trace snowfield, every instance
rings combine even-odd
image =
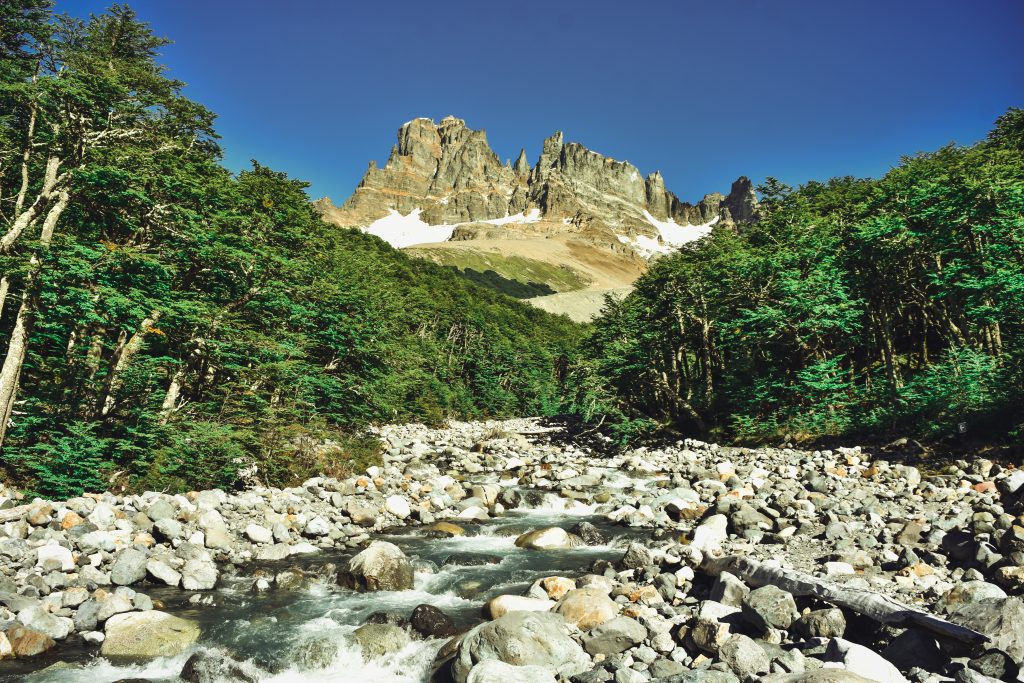
[[[391,209],[389,215],[375,221],[362,231],[379,237],[395,248],[403,248],[416,244],[448,241],[452,236],[455,226],[445,225],[432,226],[420,219],[421,209],[416,209],[403,217],[398,211]]]

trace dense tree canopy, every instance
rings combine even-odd
[[[625,301],[609,302],[588,344],[592,359],[576,398],[582,411],[616,414],[622,429],[652,423],[750,438],[801,437],[901,430],[910,434],[986,429],[1003,434],[1021,429],[1024,389],[1024,111],[1013,109],[1000,118],[988,139],[971,147],[950,146],[908,158],[878,181],[838,178],[791,189],[770,178],[763,188],[760,220],[736,233],[725,230],[656,263]]]
[[[61,496],[118,485],[177,489],[232,485],[243,469],[272,484],[339,468],[368,449],[352,435],[371,422],[573,412],[609,425],[624,437],[651,425],[749,439],[895,431],[949,433],[960,426],[1020,434],[1024,378],[1024,111],[1009,110],[984,142],[909,157],[880,180],[841,178],[791,189],[771,179],[763,186],[759,220],[737,232],[725,229],[656,263],[627,299],[608,302],[580,354],[581,327],[471,283],[450,270],[404,255],[371,236],[326,225],[312,209],[303,183],[260,165],[234,175],[221,166],[213,113],[187,99],[157,59],[164,44],[123,5],[85,20],[53,15],[49,0],[0,1],[0,466],[5,476],[34,491]]]
[[[376,238],[326,225],[312,210],[303,184],[255,163],[251,170],[234,176],[220,165],[212,113],[184,97],[156,59],[164,44],[123,5],[85,21],[51,16],[47,2],[2,3],[3,84],[0,132],[0,345],[5,359],[0,382],[0,404],[7,412],[0,435],[3,467],[9,477],[41,492],[59,495],[107,488],[113,475],[131,487],[229,486],[240,469],[256,463],[261,480],[280,483],[342,464],[351,431],[370,422],[555,412],[560,408],[559,382],[578,332],[577,326],[466,282],[451,271],[401,255]],[[342,444],[341,448],[312,447],[327,440]]]

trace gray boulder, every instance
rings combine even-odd
[[[511,665],[498,660],[486,660],[473,667],[467,679],[467,683],[556,683],[556,679],[551,670],[545,667],[533,665],[519,666]]]
[[[1024,628],[1020,628],[1024,620],[1024,599],[1016,597],[982,599],[975,602],[962,602],[952,608],[949,615],[951,621],[983,633],[991,639],[988,645],[1006,653],[1020,666],[1024,665]]]
[[[619,616],[593,628],[584,640],[584,646],[587,652],[592,655],[602,654],[607,655],[620,653],[642,642],[647,638],[647,629],[641,624],[635,620],[624,616]]]
[[[147,559],[144,553],[134,548],[126,548],[117,555],[111,567],[111,582],[116,585],[127,586],[138,582],[144,579],[146,575],[146,565]]]
[[[368,623],[356,629],[353,635],[361,650],[364,658],[370,659],[397,652],[410,643],[410,638],[406,630],[391,624]]]
[[[763,633],[773,628],[787,630],[799,614],[793,596],[789,593],[775,586],[768,585],[751,591],[742,601],[742,613],[745,620]]]
[[[105,637],[101,650],[102,655],[106,657],[120,657],[147,658],[177,655],[184,651],[197,640],[200,634],[199,626],[194,622],[159,611],[151,611],[116,614],[107,620],[104,631]]]
[[[219,650],[200,650],[189,657],[180,673],[181,679],[190,683],[222,683],[226,681],[241,683],[256,683],[260,678],[259,673],[252,665],[233,660],[226,652]]]
[[[591,665],[590,659],[579,645],[566,635],[566,624],[562,617],[553,613],[513,612],[493,621],[482,624],[469,631],[460,643],[452,667],[453,676],[456,683],[467,683],[471,670],[482,661],[497,660],[516,666],[541,666],[556,674],[567,678],[588,670]]]
[[[767,673],[770,668],[770,660],[765,651],[752,639],[741,634],[734,634],[728,638],[719,650],[719,656],[742,681],[759,674]]]
[[[339,572],[339,582],[349,588],[361,591],[393,591],[413,589],[414,579],[412,564],[396,545],[383,541],[375,541],[350,560],[346,571]]]

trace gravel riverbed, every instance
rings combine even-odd
[[[930,469],[869,458],[858,447],[819,451],[730,448],[689,440],[666,446],[607,453],[573,443],[562,430],[529,418],[497,422],[453,423],[441,430],[415,425],[383,426],[384,464],[347,479],[315,478],[295,488],[135,495],[97,494],[64,501],[22,500],[5,488],[0,495],[0,679],[36,681],[324,681],[500,683],[695,681],[1015,681],[1024,660],[1024,472],[979,458]],[[959,624],[968,641],[928,621],[883,623],[857,606],[764,578],[783,575],[830,590],[829,595],[878,595],[903,610]]]

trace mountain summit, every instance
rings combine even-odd
[[[554,294],[568,291],[622,289],[645,270],[646,260],[706,235],[713,225],[733,226],[755,219],[757,206],[751,182],[743,176],[734,182],[728,195],[710,193],[696,204],[686,203],[666,189],[663,177],[657,170],[644,178],[633,164],[608,158],[574,142],[565,142],[561,131],[545,139],[538,161],[531,167],[523,150],[514,163],[502,161],[488,144],[485,131],[469,129],[463,120],[450,116],[438,123],[423,117],[403,124],[386,164],[382,168],[371,162],[359,186],[345,203],[337,207],[325,197],[316,203],[325,218],[341,226],[358,228],[377,235],[397,247],[413,247],[414,253],[472,272],[492,284],[512,280],[527,286],[526,294]],[[557,272],[551,275],[543,265],[556,267]]]

